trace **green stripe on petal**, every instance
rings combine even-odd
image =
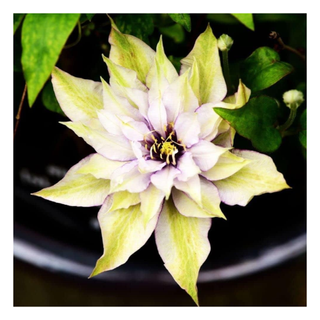
[[[111,32],[109,38],[109,43],[111,44],[111,48],[109,58],[115,63],[126,68],[133,70],[137,73],[137,76],[140,81],[145,84],[147,75],[150,69],[154,59],[155,53],[149,46],[139,39],[133,36],[121,33],[111,18],[109,17],[111,21]]]
[[[52,73],[52,82],[55,94],[61,108],[68,117],[73,121],[78,121],[85,122],[93,118],[97,118],[97,111],[103,108],[102,86],[100,82],[96,82],[89,80],[79,78],[72,76],[65,72],[57,68],[55,68]]]
[[[101,257],[98,261],[90,277],[92,277],[102,272],[113,269],[125,263],[131,255],[143,246],[149,238],[154,230],[158,217],[156,216],[144,227],[144,217],[140,210],[140,205],[129,206],[129,208],[109,211],[112,201],[108,198],[99,211],[98,218],[101,230],[104,249],[103,255]]]
[[[207,171],[202,173],[203,176],[210,180],[221,180],[231,176],[241,169],[249,163],[252,161],[237,156],[231,152],[227,151],[227,152],[220,156],[220,157],[218,161],[214,166],[214,167]]]
[[[194,59],[196,59],[198,70],[198,75],[199,82],[195,81],[191,81],[192,86],[199,83],[199,105],[210,102],[214,103],[220,101],[225,97],[227,90],[221,67],[219,52],[217,44],[217,40],[213,34],[210,26],[208,25],[207,29],[198,38],[192,50],[187,57],[181,60],[182,67],[181,68],[181,73],[184,73],[186,70],[194,65]],[[193,88],[196,95],[197,95],[197,87]]]
[[[32,194],[51,201],[72,206],[82,206],[84,207],[97,206],[102,204],[109,193],[110,187],[110,180],[98,179],[90,174],[82,174],[78,172],[88,163],[92,157],[92,154],[82,160],[68,171],[64,178],[54,185]]]
[[[175,207],[171,200],[165,202],[164,207],[160,215],[155,232],[156,243],[159,253],[165,264],[165,266],[175,280],[192,298],[197,305],[199,304],[198,300],[196,284],[200,268],[206,259],[210,251],[210,244],[207,237],[211,224],[211,218],[188,218],[180,214]]]
[[[184,192],[174,189],[172,193],[174,203],[179,212],[183,215],[187,217],[194,217],[201,218],[216,217],[226,219],[220,208],[220,197],[217,188],[213,184],[213,183],[203,178],[200,178],[201,198],[201,206],[185,192],[185,190],[180,189]]]
[[[229,205],[233,205],[237,204],[244,207],[254,196],[269,193],[275,192],[290,188],[287,184],[283,176],[277,169],[271,157],[254,151],[236,150],[232,150],[235,155],[251,161],[251,162],[231,176],[223,180],[215,181],[215,185],[217,186],[222,201]]]
[[[100,178],[105,179],[110,179],[111,175],[113,171],[127,163],[127,162],[116,161],[108,159],[97,153],[92,155],[88,162],[85,163],[78,171],[78,173],[85,174],[92,174],[95,178],[100,179]]]
[[[111,196],[112,200],[112,204],[110,208],[109,207],[109,211],[112,211],[120,209],[126,209],[133,205],[139,204],[140,202],[140,197],[139,193],[132,193],[125,191],[122,191],[114,193]]]
[[[144,191],[140,193],[141,205],[141,212],[143,213],[144,217],[144,225],[148,225],[146,224],[160,211],[165,194],[160,190],[159,190],[154,186],[151,183],[148,188]]]
[[[70,129],[74,131],[79,137],[81,137],[99,153],[105,157],[111,160],[115,160],[124,161],[135,159],[135,156],[132,150],[131,144],[129,142],[126,138],[121,136],[117,136],[110,134],[105,131],[92,129],[80,123],[72,122],[60,122],[65,125]]]

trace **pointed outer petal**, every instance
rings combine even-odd
[[[159,214],[162,208],[163,202],[165,195],[163,192],[151,184],[150,184],[148,188],[144,191],[140,193],[141,207],[141,211],[144,217],[144,225],[146,225],[155,215]]]
[[[139,193],[132,193],[125,191],[122,191],[114,193],[110,196],[111,201],[112,199],[112,203],[108,211],[112,211],[120,209],[126,209],[133,205],[139,204],[140,202],[140,197]]]
[[[51,201],[71,206],[79,206],[84,207],[97,206],[102,204],[109,193],[110,187],[110,181],[108,180],[95,178],[92,174],[80,174],[79,170],[90,161],[93,156],[92,154],[82,160],[71,168],[66,174],[64,178],[54,185],[32,194]]]
[[[151,181],[154,186],[160,190],[163,191],[166,197],[166,200],[168,200],[171,192],[171,189],[173,185],[173,181],[180,173],[180,171],[172,166],[171,165],[167,165],[166,167],[159,171],[158,171],[151,176]]]
[[[129,206],[129,208],[109,211],[112,199],[111,201],[108,197],[107,199],[99,211],[98,218],[101,230],[104,250],[103,254],[99,259],[90,277],[92,277],[102,272],[113,269],[125,263],[131,255],[143,246],[150,237],[155,228],[158,216],[154,216],[145,227],[144,224],[144,216],[141,212],[140,205]]]
[[[121,122],[121,128],[122,132],[128,140],[135,141],[142,141],[150,131],[146,124],[143,122],[131,120],[132,121],[123,121],[119,118]]]
[[[198,206],[202,208],[201,190],[200,183],[200,179],[198,175],[193,176],[193,177],[186,181],[180,181],[176,179],[174,182],[174,187],[182,191],[188,195],[192,200],[198,204]]]
[[[237,108],[239,108],[245,105],[249,100],[251,94],[251,90],[245,86],[242,82],[240,78],[237,92],[235,94],[236,100],[236,104]]]
[[[189,150],[192,154],[194,160],[197,165],[202,171],[206,171],[212,168],[217,162],[220,156],[227,151],[228,151],[228,148],[224,148],[219,146],[217,146],[210,142],[205,140],[201,140],[200,142],[190,148]]]
[[[147,85],[150,89],[154,80],[154,79],[158,79],[157,83],[158,82],[160,90],[162,91],[163,87],[161,85],[163,77],[165,79],[166,79],[169,84],[171,83],[178,78],[178,74],[175,68],[171,62],[166,56],[163,45],[162,36],[161,36],[159,41],[157,45],[155,58],[154,63],[153,63],[147,76]]]
[[[218,190],[213,184],[213,183],[203,178],[200,179],[201,191],[201,201],[202,205],[200,208],[199,204],[194,201],[184,192],[178,191],[177,189],[173,189],[172,194],[174,203],[179,212],[183,215],[189,217],[206,218],[211,217],[216,217],[226,219],[220,208],[220,203],[221,203],[219,195]]]
[[[101,83],[74,77],[67,73],[55,67],[52,73],[52,82],[54,91],[61,108],[71,121],[80,121],[85,123],[88,120],[92,118],[97,118],[97,111],[103,108],[102,88]]]
[[[187,147],[190,147],[195,144],[199,141],[200,125],[198,119],[198,114],[194,112],[184,112],[186,113],[182,113],[178,116],[174,126],[174,128],[176,132],[178,140]]]
[[[200,173],[201,171],[194,161],[191,153],[187,151],[179,158],[177,166],[178,170],[180,170],[181,173],[176,178],[180,181],[186,181],[190,178]]]
[[[59,122],[64,125],[65,125],[76,133],[80,137],[82,138],[90,145],[99,153],[105,157],[111,160],[126,161],[135,159],[130,142],[125,137],[113,135],[108,133],[108,132],[97,130],[92,129],[80,123],[70,122]]]
[[[137,74],[134,70],[126,68],[111,61],[112,60],[102,55],[103,61],[107,64],[108,70],[110,77],[110,85],[116,94],[120,95],[124,94],[123,88],[131,88],[138,89],[142,91],[147,91],[146,86],[137,78]]]
[[[208,25],[207,29],[198,38],[192,50],[187,57],[181,60],[182,67],[181,68],[181,73],[184,73],[186,69],[192,66],[194,62],[194,58],[196,58],[199,72],[199,94],[200,98],[199,105],[210,102],[214,103],[223,100],[227,92],[226,84],[223,75],[220,62],[219,52],[217,44],[217,40],[213,34],[210,26]]]
[[[97,153],[91,156],[89,160],[85,163],[83,165],[77,172],[81,174],[92,174],[95,178],[100,179],[110,179],[113,172],[114,171],[128,162],[116,161],[108,159],[101,155]]]
[[[111,176],[111,181],[110,192],[115,192],[122,191],[126,190],[133,193],[138,193],[143,191],[147,188],[150,183],[150,177],[152,173],[140,173],[138,166],[138,161],[133,161],[115,170]]]
[[[189,72],[189,82],[194,93],[198,100],[199,103],[200,101],[200,86],[199,69],[196,58],[194,56],[193,61],[193,63]],[[184,67],[182,67],[180,74],[183,74],[187,72],[188,69]]]
[[[213,181],[217,180],[221,180],[231,176],[237,172],[245,166],[251,162],[251,160],[248,160],[237,156],[231,152],[227,151],[227,152],[221,155],[218,161],[214,166],[214,167],[208,170],[209,171],[202,172],[202,175],[206,178]]]
[[[233,175],[223,180],[215,181],[215,185],[217,186],[222,201],[229,205],[233,205],[237,204],[244,207],[253,197],[253,196],[280,191],[284,189],[290,188],[287,184],[282,174],[278,172],[272,158],[268,156],[254,151],[238,150],[233,150],[234,155],[250,160],[252,161]]]
[[[154,61],[155,53],[150,47],[141,40],[133,36],[121,33],[111,18],[109,17],[111,21],[111,32],[109,38],[109,43],[111,44],[111,48],[109,56],[113,63],[117,64],[124,67],[132,70],[136,72],[138,78],[141,82],[145,84],[146,78],[149,71]]]
[[[138,110],[129,103],[128,100],[122,97],[116,95],[110,86],[105,80],[101,78],[103,91],[103,103],[104,109],[113,114],[118,115],[123,115],[128,116],[138,121],[143,121],[143,117]]]
[[[221,119],[213,109],[215,105],[210,103],[203,105],[197,109],[196,113],[198,114],[198,121],[200,125],[200,132],[199,137],[200,139],[204,139],[208,141],[210,141],[218,134],[218,130],[220,122],[222,121]]]
[[[198,306],[198,301],[196,284],[200,267],[208,257],[210,250],[210,244],[208,240],[208,234],[211,224],[211,218],[205,218],[200,219],[196,218],[188,218],[180,214],[175,207],[172,201],[166,201],[155,230],[155,237],[158,250],[161,257],[165,264],[165,266],[175,280],[192,298]]]
[[[166,110],[160,96],[158,98],[154,99],[149,99],[149,103],[148,116],[150,122],[154,129],[158,132],[163,136],[165,135],[165,128],[167,124],[167,117]],[[149,93],[149,98],[151,97]]]
[[[189,72],[185,72],[182,76],[178,77],[174,82],[167,87],[163,94],[163,102],[165,106],[167,112],[168,122],[174,122],[179,114],[183,112],[193,112],[199,107],[197,98],[193,92],[189,82],[188,75],[189,77]]]

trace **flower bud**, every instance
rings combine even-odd
[[[303,93],[301,91],[295,90],[289,90],[283,94],[283,100],[287,107],[291,109],[297,109],[304,101]]]
[[[226,49],[228,52],[231,48],[233,44],[233,39],[229,36],[225,34],[224,34],[220,36],[218,40],[218,46],[221,51],[225,51]]]

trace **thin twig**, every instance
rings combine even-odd
[[[278,45],[279,45],[281,50],[287,50],[291,52],[296,54],[297,55],[304,61],[306,60],[306,57],[302,53],[295,49],[289,46],[284,43],[281,37],[278,32],[272,31],[269,36],[272,39],[277,41]]]
[[[26,94],[27,90],[27,85],[25,84],[21,99],[19,106],[19,107],[16,117],[15,117],[17,121],[16,122],[14,130],[14,137],[15,137],[19,123],[20,119],[21,113],[22,108]]]

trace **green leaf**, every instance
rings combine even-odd
[[[176,43],[182,43],[185,39],[185,32],[183,28],[180,24],[174,24],[174,25],[166,27],[163,27],[159,28],[159,31],[164,35],[171,38]]]
[[[25,15],[26,14],[14,14],[14,35],[16,31],[20,25]]]
[[[44,87],[42,91],[42,102],[45,107],[49,110],[60,114],[64,116],[66,116],[65,115],[60,106],[58,102],[54,93],[53,88],[51,81],[48,81]]]
[[[304,148],[307,148],[307,125],[306,123],[307,119],[306,112],[306,108],[301,115],[300,118],[300,126],[301,130],[299,134],[299,138],[300,142]]]
[[[260,96],[249,100],[247,104],[241,108],[237,109],[214,108],[215,112],[224,119],[242,136],[250,140],[251,140],[253,147],[262,152],[270,153],[276,151],[279,147],[282,140],[281,135],[274,125],[277,119],[278,111],[278,106],[275,99],[265,96]]]
[[[115,22],[120,31],[125,34],[129,34],[134,36],[142,40],[147,43],[149,43],[148,36],[153,33],[154,29],[153,21],[151,15],[147,14],[123,14],[115,17]]]
[[[70,34],[74,28],[81,14],[28,14],[25,19],[22,29],[22,39],[21,39],[23,51],[21,60],[24,74],[28,89],[28,98],[29,106],[31,107],[35,101],[38,95],[48,78],[54,66],[58,60],[60,53]]]
[[[173,21],[174,21],[182,26],[186,29],[186,31],[190,32],[191,30],[191,19],[189,14],[184,14],[180,13],[178,14],[169,14],[169,15]]]
[[[233,16],[237,19],[244,25],[248,28],[253,31],[255,30],[253,18],[253,15],[251,14],[240,13],[236,14],[234,12]]]
[[[254,92],[262,90],[267,88],[271,86],[293,71],[293,67],[289,64],[285,62],[280,62],[280,57],[278,53],[272,49],[268,47],[260,47],[253,52],[241,65],[241,78],[244,83]]]
[[[86,14],[87,17],[90,22],[95,14]]]

